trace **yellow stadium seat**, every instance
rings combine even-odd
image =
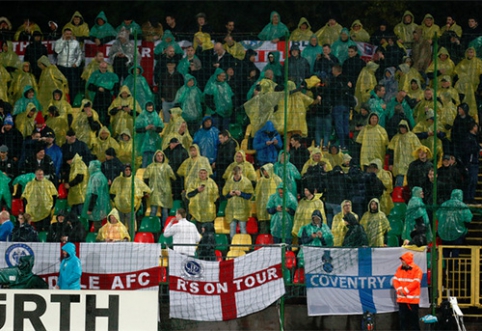
[[[226,260],[230,260],[241,256],[246,255],[246,252],[242,250],[231,250],[227,253]]]
[[[162,267],[168,267],[169,263],[168,254],[168,249],[162,249],[161,251],[161,255],[159,259],[159,266]]]
[[[215,226],[215,233],[222,234],[230,234],[230,227],[228,223],[226,222],[224,217],[216,217],[214,224]]]
[[[236,250],[240,250],[247,251],[251,250],[252,242],[252,240],[251,235],[247,234],[235,234],[231,242],[231,245],[235,245],[231,247],[231,249]],[[237,245],[244,245],[242,246],[235,246]]]

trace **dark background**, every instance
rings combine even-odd
[[[47,21],[52,20],[58,22],[60,28],[69,21],[73,13],[77,10],[82,14],[89,27],[94,26],[94,19],[100,11],[104,11],[110,24],[116,28],[128,12],[139,25],[153,17],[158,19],[166,29],[165,18],[166,14],[171,13],[177,18],[178,23],[187,30],[195,23],[195,15],[200,12],[206,13],[208,22],[212,25],[216,32],[222,32],[227,19],[234,19],[238,28],[244,32],[259,32],[269,21],[270,11],[275,10],[280,13],[281,20],[291,31],[296,28],[299,20],[303,16],[309,19],[313,33],[326,24],[329,17],[334,15],[340,24],[349,27],[355,19],[360,19],[365,28],[371,33],[377,28],[379,22],[383,19],[389,22],[390,29],[400,21],[404,11],[409,9],[415,16],[415,23],[420,24],[425,14],[429,13],[433,15],[436,23],[441,27],[445,24],[445,16],[454,15],[458,24],[465,28],[469,16],[482,13],[482,1],[320,1],[161,1],[133,1],[1,1],[2,8],[0,16],[5,16],[11,21],[14,32],[22,24],[23,18],[28,16],[38,24],[44,32],[47,28]]]

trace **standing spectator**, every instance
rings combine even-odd
[[[34,227],[31,224],[31,215],[24,213],[20,213],[17,218],[18,223],[13,229],[11,237],[11,242],[38,242],[39,240],[38,234]],[[0,229],[1,232],[1,226]]]
[[[326,192],[324,195],[325,205],[327,217],[327,223],[331,230],[334,227],[333,222],[334,217],[341,212],[343,207],[342,204],[349,196],[350,185],[349,178],[344,172],[341,167],[337,165],[332,170],[327,173],[326,180]],[[351,207],[351,201],[350,204]]]
[[[398,37],[398,41],[402,43],[405,48],[409,49],[412,47],[412,43],[414,38],[414,32],[418,25],[414,21],[414,15],[408,10],[404,12],[402,17],[402,21],[394,27],[394,34]]]
[[[451,192],[451,196],[449,200],[445,201],[437,211],[437,219],[439,222],[437,232],[441,239],[443,245],[464,245],[466,235],[468,231],[466,225],[472,221],[473,214],[466,205],[462,202],[463,198],[463,191],[456,189]],[[459,249],[444,249],[443,254],[444,258],[459,258]]]
[[[38,66],[31,66],[30,62],[24,61],[19,68],[18,72],[14,76],[11,81],[8,90],[10,96],[10,100],[13,105],[16,101],[21,98],[25,87],[28,85],[33,87],[36,92],[38,89],[36,79],[32,72],[32,67],[38,68]],[[0,95],[2,95],[1,99],[3,104],[1,108],[3,108],[1,117],[5,117],[6,113],[11,113],[12,109],[11,105],[7,102],[6,91],[5,87],[3,91]],[[7,79],[8,79],[9,75],[5,75]],[[7,82],[4,83],[7,84]]]
[[[303,84],[304,79],[310,77],[310,64],[306,58],[301,56],[300,46],[294,43],[293,43],[290,49],[290,55],[288,59],[288,79],[295,83],[297,88],[302,82]]]
[[[291,32],[290,39],[290,41],[300,42],[301,41],[309,41],[311,36],[313,35],[313,33],[311,29],[311,25],[310,25],[308,20],[304,17],[302,17],[299,21],[298,26],[297,24],[297,29]],[[318,40],[315,34],[316,41],[316,45],[318,45]]]
[[[11,158],[9,158],[9,150],[7,146],[5,145],[0,145],[0,172],[2,172],[12,181],[17,176],[18,172],[18,165],[16,161]]]
[[[448,154],[444,154],[442,161],[442,166],[437,169],[437,203],[440,204],[450,199],[453,190],[458,189],[462,189],[462,177],[460,173],[455,164],[452,163],[452,157]]]
[[[355,53],[356,51],[356,43],[350,38],[348,28],[343,28],[339,34],[339,38],[331,44],[332,51],[334,56],[339,60],[340,66],[346,61],[349,56],[349,48],[353,46],[355,47]],[[352,53],[352,57],[356,55]],[[361,70],[361,68],[358,69]]]
[[[67,79],[59,69],[56,65],[52,65],[48,57],[44,55],[38,59],[37,64],[42,70],[38,83],[39,89],[38,99],[42,107],[38,110],[48,109],[49,104],[52,94],[56,90],[60,90],[64,92],[68,91],[68,83]]]
[[[286,35],[289,35],[289,31],[286,25],[281,22],[280,16],[277,11],[272,11],[270,15],[270,23],[267,24],[258,35],[258,38],[263,41],[271,41],[275,43],[281,40],[284,40]]]
[[[399,312],[400,330],[420,330],[419,323],[419,314],[418,316],[421,290],[421,285],[423,274],[419,266],[413,262],[413,254],[410,252],[406,252],[400,257],[401,263],[396,272],[393,279],[393,286],[395,289],[397,297],[397,302],[399,306]]]
[[[166,72],[162,73],[160,76],[160,93],[162,104],[162,108],[164,123],[169,123],[170,119],[170,109],[174,107],[175,103],[174,102],[176,95],[177,91],[183,86],[183,78],[181,74],[176,70],[176,62],[172,60],[166,63],[167,68]]]
[[[115,91],[118,87],[119,79],[115,73],[108,71],[108,64],[102,61],[99,65],[99,70],[93,72],[88,80],[87,85],[88,90],[92,92],[91,98],[93,108],[99,111],[101,122],[105,124],[109,124],[108,109]]]
[[[229,129],[230,120],[233,109],[233,103],[234,93],[226,80],[227,78],[225,71],[218,67],[207,83],[204,92],[204,99],[207,109],[207,113],[212,115],[214,126],[221,130]]]
[[[14,226],[10,219],[10,215],[8,211],[3,211],[1,212],[0,213],[0,241],[7,242],[5,241],[10,241],[14,227]]]
[[[237,141],[232,138],[228,130],[224,130],[219,133],[219,143],[217,153],[216,161],[212,165],[213,170],[215,174],[216,182],[220,187],[224,187],[225,180],[222,178],[225,174],[228,167],[232,162],[232,161],[235,156],[238,145]]]
[[[176,17],[172,14],[174,13],[170,13],[165,16],[166,26],[166,30],[168,29],[172,32],[174,36],[176,36],[184,31],[183,27],[178,24],[176,20]]]
[[[93,109],[92,104],[89,100],[83,98],[81,106],[81,112],[77,116],[72,123],[71,128],[75,131],[76,135],[80,141],[84,142],[91,149],[94,141],[98,131],[100,130],[102,126],[99,120],[99,116],[97,112]]]
[[[77,94],[81,91],[80,80],[80,66],[82,62],[82,51],[80,47],[80,43],[76,40],[72,30],[69,28],[63,29],[62,38],[56,41],[54,45],[54,50],[57,55],[57,66],[59,69],[67,79],[69,87],[69,93],[73,101]]]
[[[336,18],[334,15],[330,15],[329,18],[328,22],[320,29],[315,33],[317,36],[319,40],[319,44],[323,45],[328,44],[330,45],[334,43],[339,37],[341,31],[343,27],[338,23],[337,22]]]
[[[293,134],[290,139],[290,147],[289,151],[290,157],[290,161],[296,168],[301,173],[303,166],[310,157],[310,152],[302,142],[302,137],[298,134]],[[316,142],[315,145],[319,145]],[[331,116],[330,119],[331,122]]]
[[[363,25],[360,20],[357,19],[352,23],[350,32],[350,36],[353,41],[358,42],[363,42],[368,43],[370,40],[370,36],[367,31],[363,28]]]
[[[230,68],[235,67],[235,57],[231,54],[224,48],[222,43],[218,42],[214,44],[214,53],[211,59],[212,64],[210,70],[212,74],[215,70],[219,68],[226,72]],[[243,50],[243,56],[244,54],[244,48]]]
[[[266,234],[270,234],[270,221],[271,215],[267,211],[267,204],[269,199],[271,195],[276,193],[277,186],[283,181],[280,177],[274,173],[273,164],[269,163],[260,168],[260,177],[257,182],[255,189],[256,212],[256,216],[259,223],[260,228],[259,233]]]
[[[478,18],[475,17],[474,13],[469,13],[469,16],[470,15],[468,19],[466,28],[464,28],[463,32],[463,36],[464,36],[462,40],[464,46],[467,47],[470,43],[470,42],[479,37],[482,36],[482,26],[479,25]]]
[[[112,26],[112,25],[108,23],[107,18],[103,10],[97,16],[95,20],[95,25],[91,29],[89,35],[90,39],[98,46],[103,45],[115,39],[117,35],[116,30]]]
[[[469,105],[466,103],[462,103],[457,106],[457,116],[455,117],[451,131],[451,140],[453,145],[452,149],[456,156],[460,158],[464,147],[466,143],[466,139],[469,131],[473,126],[475,122],[474,118],[469,114]]]
[[[267,163],[275,163],[277,160],[277,156],[283,145],[281,138],[279,134],[276,130],[272,122],[269,119],[262,128],[257,131],[254,137],[253,142],[253,147],[256,151],[256,160],[259,166],[263,165]]]
[[[215,231],[213,223],[206,223],[202,225],[201,232],[202,237],[198,245],[197,252],[197,257],[202,260],[211,261],[215,261],[216,256],[215,254],[216,246],[215,235]]]
[[[168,147],[165,149],[163,151],[166,157],[169,161],[169,163],[174,172],[176,174],[180,166],[189,156],[188,152],[182,145],[177,138],[171,138],[168,143]],[[181,200],[181,192],[183,188],[183,181],[181,176],[176,176],[176,180],[172,181],[172,191],[174,200]]]
[[[361,219],[360,223],[363,227],[367,235],[368,239],[368,245],[371,247],[381,247],[386,246],[387,240],[387,235],[390,229],[390,224],[385,214],[380,209],[380,204],[378,199],[374,198],[375,199],[371,199],[368,205],[368,211],[364,213]]]
[[[418,152],[415,157],[412,152],[422,145],[421,144],[418,138],[414,133],[410,131],[410,128],[406,120],[401,120],[398,125],[398,133],[389,141],[387,152],[389,156],[389,169],[395,178],[395,186],[403,186],[404,177],[407,173],[410,163],[418,158]]]
[[[10,41],[8,41],[2,44],[2,51],[0,54],[0,65],[1,65],[13,76],[16,72],[21,62],[18,56],[14,50],[13,43]],[[6,79],[7,78],[2,78],[2,80]]]
[[[159,208],[161,208],[161,228],[163,229],[170,210],[173,204],[172,196],[171,181],[177,179],[164,154],[160,149],[153,154],[153,160],[146,169],[143,176],[144,182],[149,186],[151,193],[149,196],[149,200],[151,210],[150,212],[150,216],[156,216]]]
[[[407,206],[406,216],[401,238],[404,242],[404,245],[408,244],[411,238],[411,233],[415,228],[416,223],[418,218],[422,218],[423,224],[425,225],[427,242],[432,242],[432,233],[430,221],[426,210],[426,206],[423,201],[424,197],[424,192],[422,188],[415,186],[412,190],[412,195]]]
[[[196,246],[199,242],[201,240],[201,236],[198,231],[195,225],[190,222],[186,219],[186,211],[180,207],[176,212],[175,219],[169,223],[164,232],[164,236],[168,238],[172,236],[173,244],[173,248],[176,252],[193,257],[194,257],[196,250]]]
[[[142,162],[142,168],[146,168],[152,161],[155,151],[160,147],[161,139],[159,135],[164,127],[164,125],[154,108],[154,102],[147,102],[144,109],[136,119],[135,128],[137,135],[136,144],[137,142],[137,153],[142,154],[143,161]]]
[[[352,91],[353,85],[343,73],[343,68],[339,65],[335,65],[332,69],[333,76],[328,85],[328,94],[332,107],[332,116],[336,134],[338,139],[339,145],[341,149],[347,149],[348,145],[349,125],[349,121],[350,107],[353,106],[353,100]]]
[[[472,203],[476,201],[474,200],[475,196],[478,180],[479,162],[480,144],[479,146],[478,130],[479,126],[475,123],[472,123],[468,134],[466,137],[466,142],[464,145],[462,157],[462,164],[466,167],[468,174],[468,179],[467,186],[465,191],[464,201]]]
[[[237,166],[233,170],[232,175],[227,180],[222,192],[222,194],[228,201],[226,206],[225,215],[226,220],[230,225],[230,237],[233,238],[236,233],[236,228],[239,223],[241,233],[246,234],[246,223],[248,219],[251,208],[250,203],[251,198],[254,192],[253,186],[250,180],[243,175],[243,170]]]
[[[159,40],[163,36],[164,32],[162,24],[157,17],[152,17],[143,23],[141,28],[142,30],[142,36],[145,41],[150,42],[155,42]]]
[[[298,236],[301,228],[308,224],[314,211],[318,211],[321,215],[324,224],[327,224],[324,205],[321,199],[321,195],[317,193],[313,188],[307,188],[311,185],[305,185],[308,186],[304,188],[304,197],[300,200],[294,216],[294,222],[292,230],[292,236]]]
[[[371,113],[369,119],[369,124],[362,129],[357,137],[356,143],[361,144],[360,161],[360,165],[364,167],[368,165],[370,161],[376,158],[383,160],[385,159],[386,149],[389,142],[387,133],[385,129],[377,123],[379,118],[378,113]]]
[[[22,97],[15,102],[12,115],[15,116],[20,114],[26,112],[28,104],[31,103],[39,110],[42,110],[42,107],[36,95],[35,88],[29,85],[26,85],[23,90]]]
[[[25,161],[24,170],[23,168],[24,173],[32,172],[36,172],[37,169],[42,169],[42,179],[44,176],[55,185],[57,185],[57,181],[56,170],[54,163],[50,156],[46,154],[45,149],[44,142],[37,142],[34,147],[34,154],[27,157]],[[34,220],[37,221],[38,219]]]
[[[55,205],[55,201],[58,194],[57,190],[52,182],[44,178],[44,171],[40,168],[35,169],[35,179],[31,181],[27,184],[21,197],[26,200],[26,212],[31,215],[38,231],[48,231],[50,223],[50,214]]]
[[[132,168],[130,164],[125,164],[123,173],[121,175],[114,179],[109,191],[113,202],[119,212],[120,217],[119,221],[123,223],[128,229],[131,227],[131,223],[136,221],[131,218],[131,212],[133,208],[135,212],[140,208],[142,200],[145,196],[150,194],[152,190],[138,177],[134,177],[134,187],[132,188],[131,180],[132,172]],[[134,195],[134,205],[132,205],[131,195]],[[135,229],[135,222],[134,224],[134,231]]]
[[[88,170],[80,155],[76,154],[71,160],[67,159],[67,162],[70,166],[69,176],[64,184],[65,188],[69,190],[68,197],[68,203],[71,208],[72,215],[79,216],[82,214],[85,199],[85,195],[87,190],[87,186]]]
[[[143,75],[144,71],[140,65],[134,65],[129,70],[129,74],[124,81],[123,85],[126,85],[130,91],[134,91],[136,88],[136,99],[138,103],[142,106],[146,105],[147,102],[154,102],[155,98],[153,93],[146,79]]]
[[[40,77],[42,70],[36,65],[38,60],[43,56],[48,56],[48,51],[45,45],[42,44],[42,40],[43,34],[39,31],[34,31],[30,42],[25,50],[24,57],[24,61],[31,63],[31,68],[32,72],[38,81]]]
[[[423,32],[422,28],[418,27],[413,31],[413,39],[411,56],[413,60],[413,68],[423,75],[429,65],[432,58],[432,53],[431,44],[428,40],[423,37]]]
[[[86,199],[85,200],[81,216],[94,224],[95,231],[99,231],[101,227],[101,221],[106,218],[111,209],[110,202],[108,182],[107,179],[101,171],[101,162],[97,160],[89,162],[88,172],[89,170],[89,181],[87,185]]]
[[[19,27],[15,33],[14,37],[14,41],[29,41],[33,35],[35,31],[41,32],[41,28],[38,25],[32,18],[27,15],[24,15],[23,20],[23,24],[19,26]]]
[[[389,215],[391,210],[394,206],[391,195],[393,190],[393,178],[391,172],[383,169],[382,162],[380,159],[376,158],[369,162],[370,163],[367,171],[375,173],[378,179],[382,182],[384,187],[382,196],[380,198],[380,209],[387,215]]]
[[[47,238],[47,242],[63,242],[63,243],[67,242],[67,237],[69,236],[71,229],[68,224],[66,220],[66,216],[64,211],[59,211],[56,216],[56,222],[51,223],[48,232]]]
[[[344,237],[342,245],[344,247],[359,247],[368,246],[369,243],[367,235],[362,225],[358,221],[356,217],[352,213],[348,213],[344,216],[343,220],[345,223],[345,225],[348,229]]]
[[[67,243],[61,248],[62,252],[62,260],[59,271],[59,275],[57,284],[56,288],[64,290],[81,290],[81,283],[80,283],[82,272],[82,267],[81,263],[79,259],[76,255],[76,246],[72,243]]]
[[[291,245],[292,241],[292,236],[293,218],[298,206],[297,199],[287,190],[285,190],[283,183],[278,185],[276,193],[270,196],[267,206],[267,210],[271,217],[270,231],[273,237],[275,243],[282,243],[284,238],[285,244]],[[285,200],[286,204],[286,208],[283,210],[284,193],[286,195]],[[321,224],[321,213],[319,213],[320,222]],[[302,237],[299,233],[298,237]]]
[[[12,30],[12,25],[10,21],[7,17],[4,16],[0,17],[0,45],[8,40],[12,40],[14,34]]]
[[[45,142],[45,154],[48,155],[51,159],[54,165],[56,178],[60,178],[60,172],[63,161],[63,157],[61,149],[55,142],[55,135],[53,131],[48,131],[43,138]]]
[[[124,14],[123,22],[115,29],[118,33],[123,29],[125,29],[129,34],[129,39],[133,40],[135,37],[136,32],[137,34],[137,38],[140,42],[143,36],[143,32],[140,25],[133,20],[132,16],[133,16],[131,11],[127,10]]]
[[[285,181],[286,186],[288,190],[294,197],[298,197],[298,188],[301,184],[301,176],[300,172],[293,163],[290,162],[290,155],[283,150],[281,150],[278,155],[278,161],[274,165],[274,170],[275,174],[279,176],[281,179]]]
[[[339,247],[343,245],[345,236],[348,230],[348,228],[345,222],[345,219],[349,213],[358,221],[358,215],[352,211],[352,205],[350,200],[344,200],[341,204],[341,212],[340,212],[334,216],[331,229],[334,239],[334,246]]]
[[[117,34],[117,36],[108,53],[109,59],[113,66],[114,72],[119,78],[121,85],[125,79],[129,74],[129,69],[135,65],[139,64],[140,60],[140,56],[138,53],[137,62],[138,63],[134,63],[135,54],[137,51],[134,47],[134,42],[129,40],[129,31],[123,27]]]
[[[441,33],[440,32],[440,27],[436,24],[434,22],[434,17],[429,13],[427,13],[424,17],[424,18],[421,24],[420,23],[420,27],[422,30],[422,37],[430,42],[430,45],[433,41],[433,38],[438,37],[440,37]]]
[[[114,148],[110,147],[105,152],[105,160],[106,161],[102,162],[101,169],[102,173],[104,174],[108,181],[108,185],[110,186],[115,178],[121,174],[123,169],[123,165],[121,161],[116,157],[116,152]]]
[[[199,170],[205,168],[208,172],[208,176],[212,175],[212,170],[208,159],[200,154],[199,147],[194,144],[189,147],[189,158],[185,159],[178,168],[177,173],[180,176],[184,178],[184,183],[183,187],[187,188],[190,183],[198,177]]]
[[[406,176],[407,183],[411,192],[414,187],[425,187],[428,180],[427,177],[428,171],[433,168],[432,157],[432,153],[428,147],[421,145],[413,151],[412,156],[418,158],[409,164]]]
[[[75,11],[71,18],[71,20],[63,27],[63,31],[68,28],[72,31],[73,35],[77,41],[83,45],[84,40],[89,38],[89,32],[90,32],[88,24],[85,22],[83,17],[80,13],[79,11]]]
[[[92,155],[86,143],[77,139],[75,131],[73,129],[69,129],[66,134],[66,142],[61,146],[61,150],[64,163],[66,160],[67,155],[72,155],[79,154],[86,165],[93,159]]]
[[[112,132],[113,137],[117,138],[123,130],[127,129],[131,132],[133,132],[134,125],[133,120],[133,114],[135,111],[138,115],[141,111],[141,108],[138,102],[135,100],[128,87],[124,85],[121,88],[118,95],[112,102],[108,109],[110,117],[110,124]],[[109,122],[105,125],[108,126]]]
[[[198,176],[195,180],[191,181],[187,184],[186,193],[189,200],[189,212],[191,216],[191,220],[194,220],[197,228],[201,230],[202,224],[213,223],[216,216],[216,206],[215,204],[219,196],[219,190],[216,184],[208,175],[207,169],[201,168],[198,172]]]
[[[348,47],[348,58],[343,62],[342,69],[343,75],[347,78],[348,82],[352,84],[352,88],[355,89],[357,81],[361,71],[366,65],[365,61],[363,61],[358,53],[357,46],[353,45]]]
[[[335,57],[332,53],[330,44],[323,44],[322,48],[323,52],[321,53],[319,58],[317,57],[314,64],[313,73],[319,77],[324,81],[328,81],[332,74],[332,68],[334,65],[339,64],[338,58]]]

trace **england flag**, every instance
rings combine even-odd
[[[216,262],[198,260],[169,250],[170,317],[183,319],[203,321],[222,321],[234,319],[263,310],[281,297],[285,292],[281,263],[281,247],[266,247],[232,260]]]
[[[318,247],[303,247],[304,253],[308,311],[308,316],[337,315],[351,315],[362,314],[367,311],[374,313],[385,313],[397,311],[396,294],[392,284],[392,278],[401,263],[399,258],[408,250],[404,248],[373,248],[337,249]],[[414,261],[423,271],[420,307],[429,307],[427,279],[426,251],[411,251],[414,256]]]

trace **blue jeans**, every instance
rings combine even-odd
[[[332,116],[330,115],[317,115],[315,118],[316,125],[315,136],[315,144],[318,146],[322,146],[323,148],[328,147],[328,145],[332,131]],[[321,139],[323,139],[323,144],[321,143]]]
[[[395,187],[403,186],[404,178],[406,176],[402,175],[398,175],[395,177],[394,186]]]
[[[335,130],[339,143],[340,148],[347,148],[347,141],[349,133],[349,108],[346,106],[333,106],[332,116],[335,126]]]
[[[164,118],[163,122],[165,123],[169,123],[170,119],[170,109],[174,107],[175,103],[173,102],[164,101],[162,102],[162,106],[163,118]]]
[[[233,219],[231,223],[230,224],[230,238],[232,239],[236,233],[237,224],[239,223],[240,227],[240,231],[242,234],[246,234],[247,233],[246,228],[246,221],[242,221],[234,219]]]
[[[341,212],[341,205],[339,204],[334,204],[325,202],[325,206],[327,221],[327,223],[330,229],[332,228],[332,223],[334,216],[335,215]]]
[[[168,216],[169,210],[169,208],[162,208],[161,215],[161,229],[164,229],[165,222]],[[151,205],[150,208],[151,208],[150,215],[151,216],[157,216],[158,206]]]

